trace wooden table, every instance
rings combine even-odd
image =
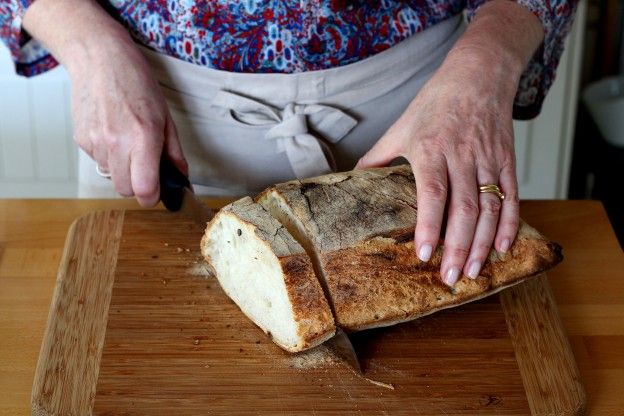
[[[521,215],[524,219],[564,247],[565,261],[554,270],[548,273],[563,322],[567,331],[587,390],[589,414],[622,415],[624,410],[624,258],[601,204],[593,201],[528,201],[522,203]],[[125,200],[0,200],[0,415],[29,414],[32,383],[59,262],[68,227],[75,218],[86,212],[107,208],[139,208],[134,201]],[[210,200],[209,205],[222,206],[225,200]]]

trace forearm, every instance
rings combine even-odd
[[[542,25],[538,18],[526,8],[510,0],[492,0],[480,7],[466,31],[449,53],[448,60],[455,62],[462,61],[464,66],[487,68],[489,77],[500,75],[509,79],[516,85],[519,78],[527,64],[543,40],[544,32]]]
[[[105,49],[113,45],[117,46],[131,43],[131,39],[122,26],[113,19],[93,0],[37,0],[28,8],[23,20],[24,29],[50,51],[55,58],[70,71],[86,62],[92,61],[95,53],[100,53]]]

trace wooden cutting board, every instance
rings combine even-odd
[[[393,327],[366,331],[352,336],[367,378],[358,375],[323,348],[294,356],[277,347],[225,296],[214,277],[210,277],[200,257],[199,244],[203,229],[179,216],[163,211],[114,211],[92,213],[77,220],[69,231],[33,385],[32,406],[35,415],[242,414],[287,414],[438,415],[511,414],[560,415],[585,413],[585,393],[545,275],[483,300]]]

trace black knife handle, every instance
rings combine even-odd
[[[185,188],[191,188],[190,181],[167,157],[162,157],[160,165],[160,198],[166,208],[170,211],[174,212],[179,210],[181,206]]]

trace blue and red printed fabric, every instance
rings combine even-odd
[[[465,10],[469,19],[486,0],[259,0],[111,0],[100,2],[114,18],[126,27],[137,41],[155,50],[192,63],[226,71],[254,73],[261,72],[292,73],[325,69],[354,63],[387,49],[407,38]],[[554,78],[555,70],[562,51],[564,38],[570,28],[577,0],[515,0],[540,17],[545,30],[545,42],[522,76],[515,107],[524,107],[522,119],[532,117],[538,114],[543,99]],[[21,20],[27,8],[34,0],[0,0],[0,37],[9,48],[18,73],[29,77],[55,67],[56,61],[21,29]]]

